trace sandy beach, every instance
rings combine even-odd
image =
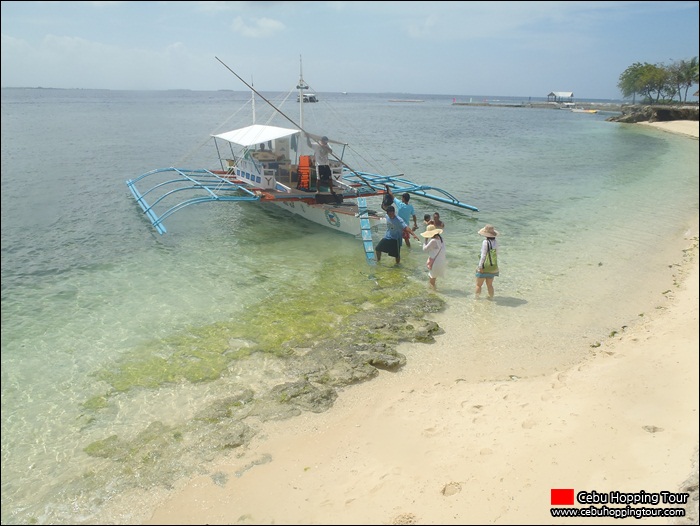
[[[698,385],[698,217],[685,231],[686,249],[670,262],[677,286],[671,291],[658,290],[667,303],[641,317],[638,323],[613,336],[573,368],[550,375],[468,383],[445,357],[461,344],[458,320],[446,320],[446,331],[433,345],[400,349],[409,363],[397,373],[382,372],[377,379],[342,390],[332,410],[318,414],[307,413],[287,421],[260,423],[261,431],[247,447],[234,450],[227,459],[207,467],[208,473],[181,484],[164,499],[145,524],[604,524],[614,522],[611,517],[552,518],[551,508],[584,509],[591,505],[551,506],[551,489],[570,489],[591,494],[685,492],[694,484],[688,503],[645,505],[653,509],[684,507],[688,518],[646,518],[646,524],[697,524]],[[697,120],[645,124],[698,140]]]
[[[644,122],[638,123],[643,125],[650,126],[666,131],[677,134],[689,136],[697,139],[698,137],[699,121],[670,121],[666,122],[656,122],[652,123],[648,122]]]

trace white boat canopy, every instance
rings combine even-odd
[[[301,133],[299,130],[283,128],[274,126],[255,124],[247,127],[215,135],[212,136],[226,141],[243,146],[248,147],[273,140]]]

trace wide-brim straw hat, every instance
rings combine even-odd
[[[436,228],[435,225],[430,224],[432,225],[428,225],[426,231],[420,234],[420,235],[424,237],[429,238],[442,233],[443,229]]]
[[[488,224],[478,231],[478,234],[487,237],[493,237],[495,238],[499,234],[492,225]]]

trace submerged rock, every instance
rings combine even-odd
[[[189,331],[184,334],[140,348],[110,369],[99,373],[100,386],[111,386],[112,390],[94,396],[83,405],[88,430],[98,429],[101,415],[116,413],[122,400],[162,386],[181,384],[185,386],[213,383],[214,388],[204,391],[205,397],[189,418],[179,421],[166,413],[163,422],[154,419],[141,430],[128,430],[92,441],[82,449],[86,454],[103,461],[102,465],[65,489],[66,494],[81,494],[92,489],[117,484],[121,489],[162,487],[171,488],[177,479],[207,472],[207,463],[230,451],[246,445],[256,435],[259,422],[292,418],[307,411],[317,413],[329,410],[338,398],[338,389],[376,378],[380,370],[397,371],[406,364],[407,358],[396,349],[403,342],[433,343],[442,329],[426,315],[444,310],[445,302],[436,295],[424,295],[422,287],[413,290],[404,282],[397,282],[393,289],[369,289],[367,302],[360,296],[362,308],[350,308],[358,303],[355,297],[312,304],[301,302],[291,305],[268,301],[261,306],[275,322],[263,327],[238,321],[229,326],[219,323]],[[218,475],[216,481],[225,485],[225,479]],[[277,306],[280,312],[267,312]]]

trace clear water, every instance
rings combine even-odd
[[[206,464],[218,454],[207,447],[207,428],[195,418],[197,412],[243,386],[259,390],[286,380],[272,356],[275,348],[300,336],[278,331],[277,322],[332,331],[344,322],[340,315],[318,320],[316,308],[329,304],[368,302],[378,290],[399,296],[401,288],[427,295],[425,257],[417,247],[402,252],[402,265],[395,269],[389,257],[375,270],[366,265],[360,241],[256,204],[195,205],[171,217],[166,236],[159,236],[142,216],[124,182],[148,170],[167,166],[210,167],[216,156],[208,134],[247,124],[246,92],[135,92],[2,89],[2,523],[33,524],[128,523],[144,519],[149,500],[191,474],[206,471]],[[658,306],[673,281],[673,265],[681,260],[686,226],[698,220],[698,142],[647,128],[606,122],[606,116],[527,108],[452,106],[450,97],[420,96],[424,103],[390,103],[391,96],[351,94],[305,105],[304,129],[349,140],[362,156],[348,162],[354,168],[376,170],[444,188],[481,211],[472,213],[414,199],[417,215],[439,211],[445,223],[449,273],[437,284],[448,309],[434,319],[463,332],[464,348],[456,351],[455,363],[469,380],[546,373],[576,362],[609,334]],[[482,238],[475,233],[487,222],[501,232],[496,301],[474,301],[473,274]],[[85,448],[113,436],[126,441],[149,433],[153,443],[176,434],[173,429],[187,429],[183,439],[159,457],[155,448],[139,462],[87,454]],[[245,361],[223,363],[215,349],[273,335],[271,354],[257,353]],[[259,123],[266,111],[259,100]],[[287,115],[299,123],[293,108]]]

